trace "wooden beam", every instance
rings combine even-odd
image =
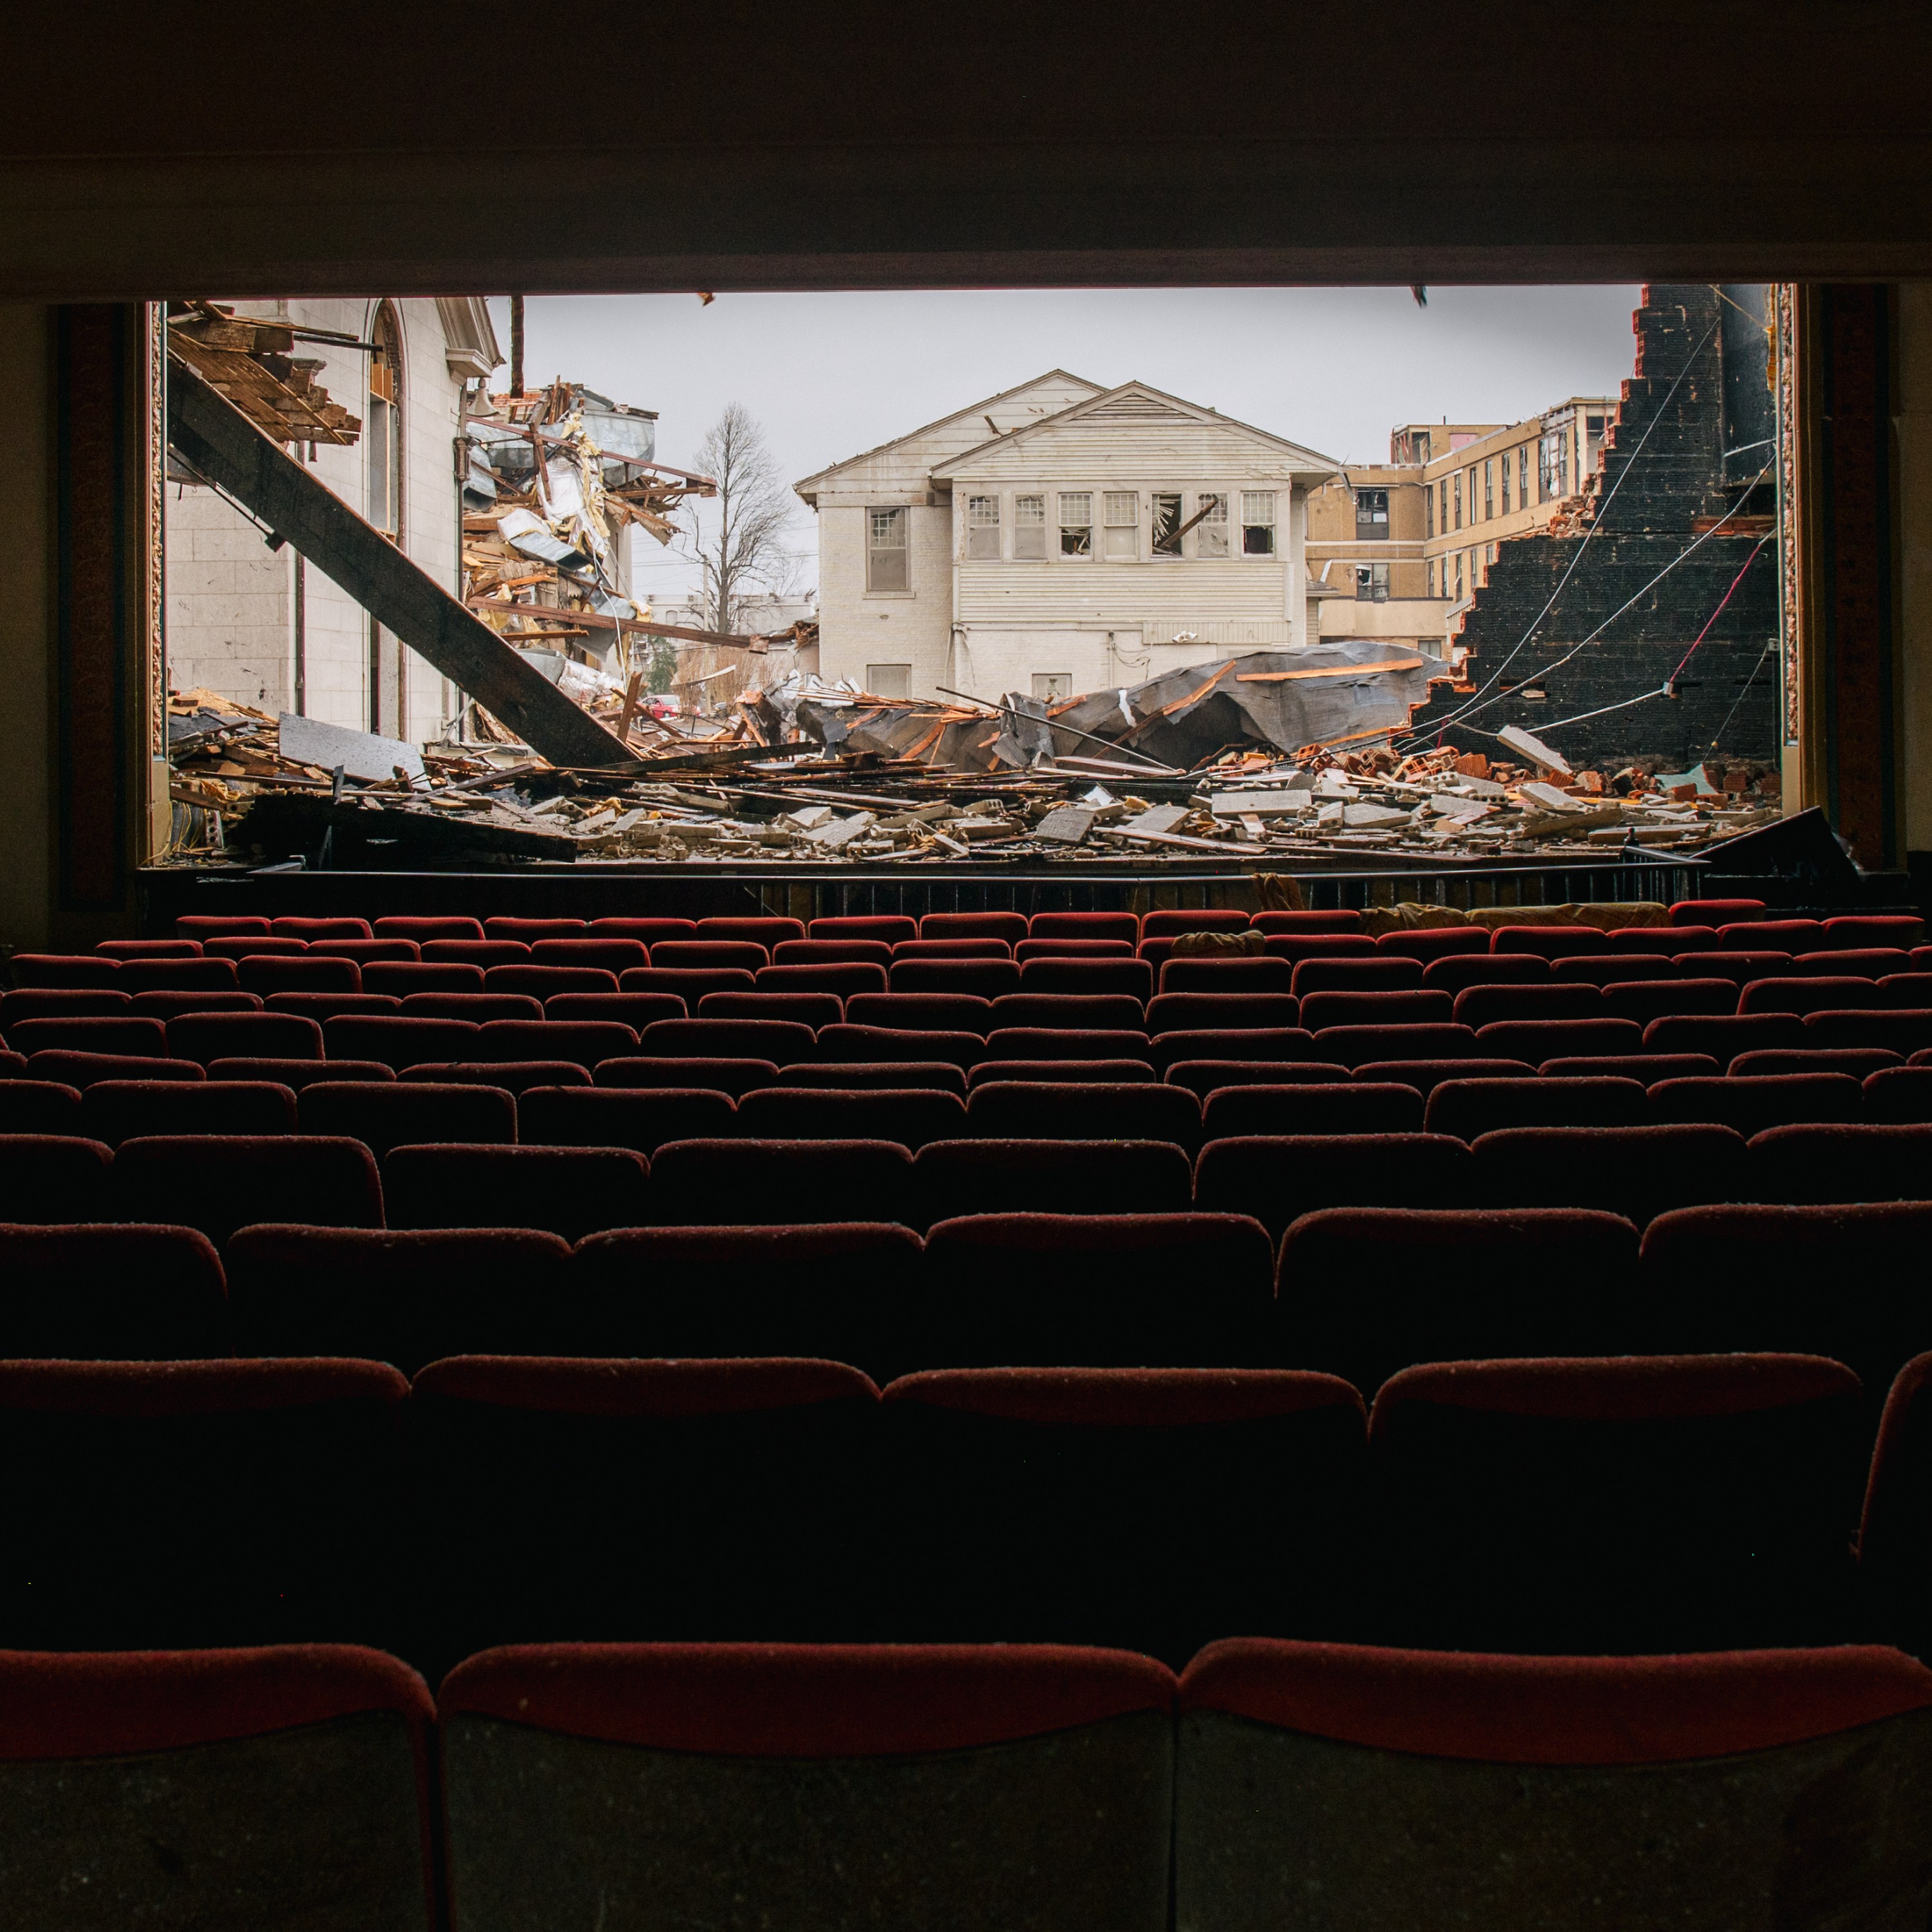
[[[170,359],[170,439],[188,464],[244,506],[408,645],[554,765],[600,766],[631,762],[633,754],[608,728],[590,716],[439,584],[181,361]]]
[[[1261,673],[1237,674],[1236,682],[1267,682],[1358,675],[1387,671],[1404,671],[1419,668],[1425,660],[1419,656],[1314,668]]]
[[[546,614],[596,628],[634,632],[677,640],[743,649],[753,649],[760,640],[751,636],[722,633],[638,619],[620,619],[592,611],[555,609],[492,596],[477,596],[470,600],[471,608],[496,610],[527,616]]]

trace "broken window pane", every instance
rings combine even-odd
[[[1061,700],[1071,695],[1072,678],[1070,672],[1036,673],[1032,674],[1032,694],[1034,698],[1050,702]]]
[[[1422,491],[1422,498],[1425,515],[1425,538],[1432,538],[1436,534],[1435,493],[1425,484]]]
[[[1013,555],[1016,560],[1042,560],[1046,556],[1046,521],[1043,495],[1020,495],[1015,498],[1015,533]]]
[[[1510,485],[1511,460],[1508,453],[1505,452],[1500,462],[1500,508],[1502,515],[1508,516],[1510,511]]]
[[[968,556],[974,559],[997,560],[1000,556],[1000,502],[996,496],[974,496],[968,497],[967,506]]]
[[[1241,511],[1243,531],[1242,548],[1244,555],[1273,556],[1275,553],[1276,495],[1273,491],[1243,491]]]
[[[1495,465],[1493,460],[1486,460],[1484,465],[1484,518],[1486,520],[1492,519],[1496,514],[1494,498]]]
[[[1461,530],[1463,520],[1463,506],[1462,472],[1459,469],[1454,475],[1454,528]]]
[[[1092,494],[1088,491],[1062,492],[1059,496],[1060,554],[1066,556],[1086,557],[1092,555]]]
[[[1109,491],[1105,494],[1105,555],[1110,559],[1132,560],[1138,556],[1138,498],[1136,491]]]
[[[1358,540],[1386,539],[1389,533],[1389,494],[1387,489],[1360,489],[1355,492],[1356,516],[1356,535]]]
[[[1389,592],[1389,566],[1385,562],[1358,565],[1355,568],[1357,598],[1361,601],[1387,602]]]
[[[1156,492],[1152,497],[1152,554],[1157,557],[1179,557],[1181,554],[1182,495],[1179,493]]]
[[[873,592],[904,591],[910,588],[908,548],[908,512],[903,506],[868,509],[868,590]]]
[[[883,698],[903,699],[909,698],[911,667],[909,663],[868,664],[866,676],[866,689],[868,694]]]
[[[1197,499],[1196,555],[1202,557],[1224,558],[1228,556],[1228,501],[1225,494],[1204,494]]]

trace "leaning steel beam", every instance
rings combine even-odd
[[[190,369],[172,358],[168,374],[170,440],[188,465],[236,500],[344,590],[376,619],[553,764],[602,767],[634,762],[634,755],[611,730],[589,715]]]

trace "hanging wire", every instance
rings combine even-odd
[[[1777,640],[1774,638],[1768,640],[1729,712],[1711,741],[1710,749],[1715,751],[1754,685],[1758,674],[1776,647]]]

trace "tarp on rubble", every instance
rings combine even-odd
[[[1186,770],[1226,747],[1252,742],[1291,752],[1310,745],[1342,743],[1408,724],[1410,707],[1425,700],[1430,674],[1447,675],[1447,667],[1406,645],[1371,639],[1338,639],[1298,650],[1262,651],[1172,670],[1136,686],[1089,693],[1051,709],[1052,720]],[[1055,730],[1056,752],[1078,755],[1083,746],[1071,730]]]

